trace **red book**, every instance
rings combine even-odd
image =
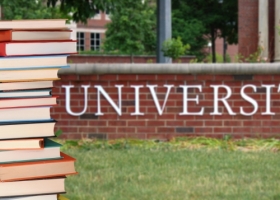
[[[20,56],[37,55],[41,55],[62,54],[72,54],[76,53],[76,41],[71,40],[67,40],[65,41],[33,41],[11,42],[0,42],[0,56]]]

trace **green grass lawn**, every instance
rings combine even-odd
[[[266,150],[256,151],[230,150],[226,148],[175,148],[169,145],[158,146],[156,145],[149,146],[145,145],[131,146],[114,146],[117,148],[110,148],[110,146],[101,146],[89,147],[87,144],[86,148],[64,148],[63,151],[71,155],[77,159],[76,166],[79,175],[68,177],[66,183],[67,197],[72,200],[166,200],[182,200],[186,199],[191,200],[266,200],[280,200],[280,155],[278,151],[270,151]]]

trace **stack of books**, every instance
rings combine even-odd
[[[55,136],[54,129],[56,121],[51,118],[50,108],[56,104],[56,96],[52,96],[51,91],[53,85],[53,81],[59,79],[57,73],[59,69],[67,67],[67,54],[76,53],[76,41],[69,40],[71,31],[66,28],[65,20],[13,20],[11,21],[0,21],[0,130],[0,199],[8,200],[55,200],[65,198],[58,194],[65,193],[65,181],[66,175],[76,174],[74,163],[75,159],[59,151],[61,145],[50,139]]]

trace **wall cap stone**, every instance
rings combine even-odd
[[[174,63],[173,64],[169,63],[132,63],[107,64],[95,63],[79,63],[75,64],[70,64],[70,68],[59,69],[59,75],[70,74],[82,75],[101,74],[226,74],[234,75],[243,74],[280,74],[280,63],[227,63],[205,64],[197,63],[193,64],[179,63],[178,64]]]

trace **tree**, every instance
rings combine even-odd
[[[162,50],[164,54],[164,56],[169,57],[170,57],[174,60],[178,59],[181,56],[186,54],[190,47],[190,45],[188,44],[184,45],[182,42],[180,37],[179,37],[176,39],[172,38],[165,41],[164,41]]]
[[[217,37],[225,37],[230,44],[237,42],[237,6],[238,0],[187,0],[189,1],[181,0],[175,0],[177,1],[172,1],[174,30],[178,30],[174,32],[183,38],[183,42],[188,43],[193,47],[193,43],[197,42],[197,47],[195,51],[196,52],[203,48],[203,42],[205,46],[206,39],[210,40],[212,44],[212,61],[216,63],[215,46],[215,41]]]
[[[125,6],[125,2],[126,0],[78,0],[45,0],[47,1],[47,5],[51,7],[56,7],[59,3],[60,11],[65,14],[72,13],[73,13],[72,17],[73,21],[86,23],[88,19],[92,17],[96,12],[97,10],[106,11],[117,10]]]
[[[104,49],[107,51],[112,51],[117,50],[123,53],[127,53],[131,55],[131,62],[133,62],[133,55],[136,53],[150,52],[154,52],[156,47],[156,33],[155,8],[149,4],[146,0],[143,4],[141,0],[126,0],[125,6],[118,10],[113,10],[111,17],[111,23],[107,24],[106,38],[104,42]]]
[[[2,11],[3,19],[7,20],[18,19],[40,19],[61,18],[67,18],[68,16],[61,13],[58,8],[49,8],[44,4],[44,0],[39,0],[35,1],[29,0],[0,0],[0,4],[2,7]]]

